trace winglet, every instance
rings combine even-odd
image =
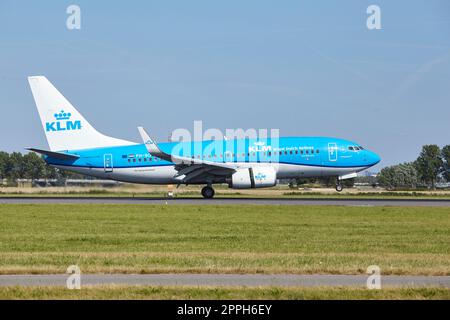
[[[170,161],[172,157],[168,154],[163,152],[158,146],[150,137],[143,127],[138,127],[139,132],[148,152],[152,155],[162,159]]]
[[[144,143],[148,151],[152,154],[161,153],[161,151],[157,145],[150,137],[143,127],[138,127],[139,132]]]

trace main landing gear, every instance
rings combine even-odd
[[[343,190],[343,186],[340,180],[338,179],[337,178],[335,188],[337,192],[341,192]]]
[[[202,196],[206,199],[210,199],[214,197],[215,192],[213,188],[210,186],[206,186],[202,188],[201,192]]]

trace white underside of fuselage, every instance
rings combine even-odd
[[[177,184],[181,182],[175,178],[177,172],[173,165],[163,166],[159,166],[116,168],[106,170],[102,168],[94,168],[70,166],[65,166],[55,165],[55,167],[62,169],[100,178],[132,183],[153,184]],[[365,170],[368,167],[333,167],[311,166],[287,164],[280,164],[242,163],[241,167],[270,166],[274,167],[277,173],[277,179],[300,178],[305,178],[331,176],[340,176]]]

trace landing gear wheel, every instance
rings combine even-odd
[[[206,199],[210,199],[214,197],[215,192],[213,188],[209,186],[206,186],[202,188],[201,192],[202,196]]]
[[[343,190],[343,186],[340,181],[337,181],[336,184],[335,188],[337,192],[341,192]]]

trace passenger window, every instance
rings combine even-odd
[[[133,162],[136,162],[136,159],[133,159]]]
[[[309,150],[306,150],[305,153],[308,154],[309,154]]]
[[[317,155],[319,153],[319,149],[317,149],[316,151]]]

